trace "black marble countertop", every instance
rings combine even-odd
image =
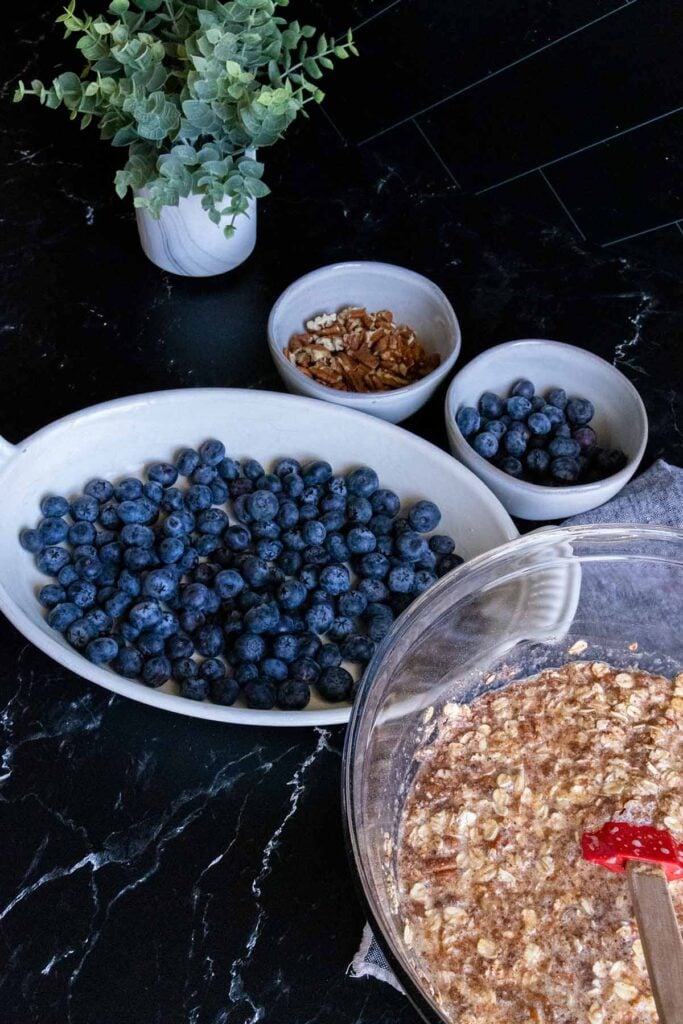
[[[638,387],[647,405],[652,430],[644,465],[658,457],[683,462],[680,262],[683,237],[647,238],[604,249],[587,245],[548,207],[463,194],[434,156],[397,132],[360,150],[343,146],[325,117],[318,113],[265,158],[273,196],[260,204],[258,248],[246,264],[227,276],[203,280],[177,279],[157,270],[141,255],[129,204],[117,200],[110,185],[117,158],[90,132],[81,133],[61,115],[32,106],[8,106],[16,74],[35,74],[39,47],[44,71],[61,58],[49,21],[54,12],[35,2],[23,4],[2,47],[0,203],[0,430],[13,443],[63,414],[99,401],[147,390],[206,385],[279,389],[264,338],[269,308],[286,283],[318,265],[349,258],[376,258],[407,265],[432,277],[448,293],[462,322],[464,361],[494,343],[518,337],[547,337],[577,343],[615,362]],[[414,1023],[417,1015],[400,995],[381,983],[346,976],[364,924],[342,844],[339,779],[343,729],[287,730],[230,727],[169,714],[110,695],[53,664],[3,620],[0,624],[0,822],[3,868],[0,874],[0,1020],[13,1024],[257,1024]],[[405,426],[445,446],[440,395]]]

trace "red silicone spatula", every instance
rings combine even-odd
[[[584,833],[582,840],[582,854],[585,859],[618,873],[626,872],[655,1003],[661,1024],[683,1024],[683,942],[670,895],[667,881],[683,880],[683,844],[677,842],[668,832],[649,825],[637,825],[626,822],[612,821],[607,823],[597,833]]]

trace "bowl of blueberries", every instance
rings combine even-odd
[[[531,339],[505,343],[478,356],[453,378],[446,398],[445,417],[451,452],[486,483],[512,515],[529,520],[554,520],[578,514],[603,504],[615,495],[634,474],[643,455],[649,433],[645,407],[636,389],[620,371],[598,356],[574,346],[551,340]]]

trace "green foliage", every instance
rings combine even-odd
[[[324,96],[316,83],[334,62],[357,54],[350,31],[343,42],[316,37],[316,29],[277,16],[277,8],[287,6],[288,0],[111,0],[106,14],[93,17],[77,14],[73,0],[57,20],[65,26],[65,36],[78,35],[76,46],[86,63],[81,74],[63,72],[47,87],[41,81],[19,82],[14,101],[33,94],[48,108],[63,106],[86,127],[94,120],[102,138],[128,150],[128,159],[114,180],[118,195],[145,190],[134,201],[158,218],[163,205],[177,205],[181,197],[199,193],[211,219],[218,224],[223,214],[231,217],[225,234],[233,234],[235,217],[247,211],[249,199],[268,195],[261,163],[247,157],[247,150],[272,146],[310,102],[320,103]]]

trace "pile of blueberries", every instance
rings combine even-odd
[[[239,462],[227,456],[222,442],[208,439],[196,450],[184,448],[173,463],[156,463],[148,468],[145,479],[91,480],[75,500],[50,495],[41,502],[42,521],[19,536],[23,547],[34,554],[40,571],[56,579],[40,590],[39,600],[48,611],[48,622],[91,661],[155,688],[175,679],[183,697],[231,706],[241,693],[248,707],[302,709],[309,703],[312,684],[326,701],[351,700],[357,684],[342,662],[365,666],[397,615],[442,575],[462,563],[450,536],[431,534],[442,517],[435,503],[420,500],[400,516],[400,500],[394,492],[380,487],[376,471],[365,466],[337,476],[327,462],[280,458],[270,474],[253,458]]]
[[[456,415],[456,422],[460,431],[477,453],[511,476],[544,485],[559,486],[594,482],[608,477],[624,467],[628,460],[622,450],[600,447],[595,431],[589,425],[594,415],[594,406],[586,398],[569,398],[565,390],[558,388],[550,389],[544,396],[538,395],[532,381],[522,379],[515,383],[506,399],[490,391],[482,394],[476,407],[462,407]]]

